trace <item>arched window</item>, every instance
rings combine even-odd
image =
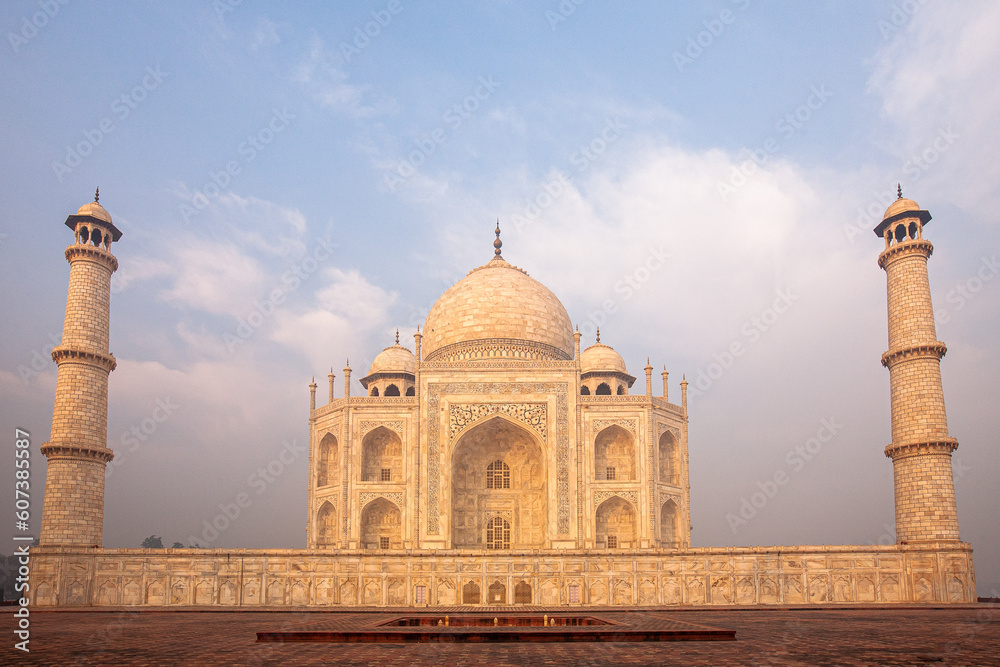
[[[393,396],[400,396],[400,392],[398,387],[394,384],[390,384],[385,388],[384,396],[388,397]]]
[[[600,383],[595,393],[597,395],[611,395],[611,391],[610,386],[606,383]]]
[[[487,467],[486,489],[510,489],[510,470],[508,465],[501,460],[496,460]]]
[[[510,524],[506,520],[498,516],[493,518],[487,523],[486,536],[487,549],[510,549]]]
[[[414,387],[410,387],[406,389],[405,395],[408,396],[415,396],[415,389]]]
[[[584,385],[584,386],[581,387],[581,395],[590,395],[591,393],[589,387],[588,387]]]
[[[377,387],[373,387],[370,395],[374,397],[378,397],[379,395],[379,391]]]
[[[626,394],[625,387],[623,386],[619,386],[617,390],[617,394],[620,395],[624,395]]]

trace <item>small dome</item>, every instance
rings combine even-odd
[[[597,343],[589,347],[581,353],[581,373],[596,372],[619,372],[627,375],[626,366],[621,356],[611,347],[601,343]]]
[[[382,372],[397,372],[416,373],[416,360],[412,351],[398,344],[386,348],[376,356],[371,365],[369,375],[373,375]]]
[[[916,202],[910,199],[900,197],[891,204],[886,211],[882,219],[885,220],[901,213],[908,211],[919,211],[920,209]]]
[[[524,342],[537,349],[542,358],[568,360],[573,358],[574,341],[572,325],[564,306],[550,290],[523,271],[497,256],[487,264],[471,271],[467,276],[446,290],[430,310],[425,323],[423,344],[424,358],[429,361],[447,354],[447,347],[464,343],[470,345],[482,356],[492,356],[491,347],[503,340]]]
[[[113,223],[110,215],[102,205],[95,201],[93,202],[88,202],[79,208],[77,214],[79,216],[90,216],[111,224]]]

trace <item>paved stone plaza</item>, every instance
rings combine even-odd
[[[618,608],[587,609],[604,617],[633,619],[639,615],[736,630],[736,641],[635,643],[519,644],[287,644],[255,643],[257,631],[304,628],[369,628],[400,615],[413,615],[412,608],[397,614],[387,610],[246,612],[166,611],[32,611],[31,653],[23,654],[5,645],[0,663],[24,665],[244,665],[493,665],[752,665],[1000,665],[1000,605],[982,604],[943,608],[923,607],[783,608],[729,610],[644,608],[625,613]],[[537,613],[566,611],[536,607]],[[437,608],[434,612],[455,613],[461,610]],[[12,619],[5,611],[5,626]],[[491,609],[479,607],[477,614]]]

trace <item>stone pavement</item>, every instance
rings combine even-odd
[[[682,609],[572,609],[573,615],[595,613],[614,618],[636,614],[735,630],[737,641],[717,642],[482,644],[280,644],[255,642],[256,631],[314,628],[367,628],[403,614],[414,614],[412,609],[397,613],[385,610],[217,611],[97,611],[31,611],[31,654],[13,650],[12,609],[3,609],[5,646],[0,647],[0,665],[329,665],[489,665],[493,667],[513,665],[1000,665],[1000,605],[983,604],[949,608],[913,607]],[[565,614],[569,609],[530,608],[534,611]],[[502,613],[520,613],[524,611],[506,607]]]

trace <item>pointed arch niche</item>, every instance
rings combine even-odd
[[[337,438],[331,433],[327,433],[323,437],[319,445],[317,465],[317,479],[316,483],[317,487],[336,485],[339,480],[339,455]]]
[[[336,547],[338,539],[337,512],[335,507],[329,501],[325,501],[317,512],[316,521],[316,545],[320,548],[327,548]]]
[[[467,430],[456,442],[452,455],[451,518],[453,547],[486,548],[489,537],[494,548],[542,547],[545,543],[547,523],[546,478],[543,451],[535,435],[504,415],[496,414]],[[498,547],[495,532],[498,517],[510,525],[510,543]],[[488,537],[487,532],[491,527],[495,530]],[[501,483],[497,484],[498,470]]]
[[[402,482],[402,444],[399,435],[384,426],[379,426],[365,435],[362,441],[362,482]]]
[[[635,510],[631,503],[618,496],[613,496],[605,500],[596,510],[596,540],[598,548],[629,548],[635,545],[636,539],[636,515]]]
[[[658,473],[660,482],[678,486],[680,482],[679,450],[676,437],[669,430],[660,435],[658,446]]]
[[[361,541],[364,549],[402,549],[402,534],[401,515],[399,507],[387,499],[379,497],[375,499],[364,507],[361,514]]]
[[[669,499],[661,505],[659,526],[661,546],[667,548],[680,548],[681,544],[680,533],[678,529],[680,514],[679,508],[673,499]]]
[[[596,480],[623,480],[630,481],[635,479],[635,446],[634,437],[625,429],[616,425],[612,425],[601,431],[595,439],[594,454],[594,467]]]

